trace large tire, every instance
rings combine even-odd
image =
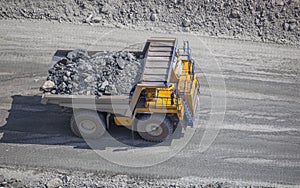
[[[162,115],[157,114],[153,114],[149,119],[149,116],[142,116],[137,120],[135,125],[138,131],[138,134],[144,139],[148,141],[157,142],[161,142],[165,140],[169,139],[173,132],[173,126],[168,118]]]
[[[70,122],[71,129],[74,134],[79,137],[81,137],[85,139],[97,139],[101,137],[106,131],[105,120],[103,114],[99,114],[95,111],[89,110],[75,110]]]

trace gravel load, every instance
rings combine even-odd
[[[140,58],[135,56],[134,54],[126,51],[112,52],[99,52],[89,57],[87,50],[75,50],[68,53],[66,58],[63,59],[54,64],[49,70],[49,75],[47,80],[41,88],[45,93],[60,94],[87,95],[95,95],[99,96],[106,95],[120,95],[129,94],[131,90],[137,82],[139,82],[142,70],[142,62]]]

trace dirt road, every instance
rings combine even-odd
[[[82,48],[90,50],[121,50],[129,46],[136,47],[152,36],[172,36],[168,34],[152,32],[104,28],[87,25],[62,24],[46,22],[18,21],[0,21],[0,84],[0,165],[16,166],[45,167],[99,171],[106,171],[117,173],[136,174],[150,176],[183,177],[187,179],[209,179],[214,180],[275,183],[279,185],[300,185],[300,115],[300,104],[299,79],[300,65],[300,48],[293,47],[233,40],[218,39],[185,34],[171,34],[182,40],[188,39],[191,43],[194,58],[200,65],[201,96],[200,119],[200,126],[196,129],[193,137],[185,148],[171,159],[159,164],[143,168],[124,167],[110,162],[100,156],[83,141],[72,134],[69,128],[70,111],[64,110],[57,106],[45,106],[40,104],[40,95],[39,88],[46,77],[52,55],[58,49],[71,49]],[[218,127],[220,131],[211,146],[204,152],[199,152],[198,145],[206,130],[211,129],[207,126],[211,116],[212,96],[212,90],[226,93],[226,108],[224,120]],[[130,130],[113,128],[110,133],[117,140],[123,143],[137,143],[141,146],[148,146],[138,138],[132,139]],[[96,148],[104,153],[113,150],[117,153],[127,152],[128,148],[112,145],[110,136],[102,142],[103,148]],[[218,84],[212,84],[213,80],[225,80],[226,91],[221,89]],[[164,146],[151,146],[154,152],[159,151]],[[219,65],[222,75],[213,68]]]

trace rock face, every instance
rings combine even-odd
[[[35,19],[56,20],[60,22],[80,22],[106,24],[111,24],[119,27],[126,26],[145,26],[150,28],[154,25],[158,27],[167,27],[171,29],[176,29],[180,31],[192,31],[215,36],[242,38],[254,40],[270,41],[278,43],[288,43],[299,44],[300,39],[299,32],[299,23],[300,17],[299,13],[300,5],[299,0],[272,0],[268,1],[248,0],[222,0],[218,1],[214,0],[166,0],[158,1],[154,0],[144,1],[136,0],[128,1],[122,0],[118,1],[98,0],[91,0],[87,1],[79,0],[74,1],[64,0],[58,0],[46,1],[38,0],[34,2],[27,0],[20,0],[16,1],[0,1],[0,19],[12,18],[19,19]]]
[[[54,94],[63,94],[86,95],[118,95],[129,94],[131,90],[140,79],[142,69],[142,65],[139,59],[134,56],[134,54],[125,51],[113,52],[100,52],[90,56],[88,54],[86,50],[75,50],[68,53],[66,58],[61,60],[55,64],[49,70],[49,75],[46,82],[41,88],[42,91]]]

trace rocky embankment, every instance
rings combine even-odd
[[[120,27],[154,29],[158,28],[164,31],[173,32],[177,31],[196,32],[205,35],[224,37],[230,37],[242,39],[280,43],[299,44],[300,39],[299,18],[300,5],[299,0],[209,0],[168,0],[158,1],[152,0],[146,1],[130,0],[120,0],[116,1],[104,0],[59,0],[45,1],[39,0],[35,1],[27,0],[11,0],[0,2],[0,19],[14,18],[15,19],[26,19],[55,20],[60,22],[85,23],[92,23],[102,25],[112,25]]]
[[[81,187],[82,188],[102,188],[106,187],[110,188],[121,187],[123,188],[128,187],[135,188],[142,187],[146,188],[159,187],[171,187],[182,188],[190,187],[196,188],[198,187],[205,188],[238,187],[239,183],[217,182],[195,181],[191,182],[188,178],[173,179],[157,177],[152,177],[147,178],[143,177],[133,176],[118,174],[105,174],[94,172],[71,171],[65,170],[53,170],[49,169],[47,170],[6,168],[2,167],[0,169],[0,187],[15,188],[37,187],[44,188]]]

